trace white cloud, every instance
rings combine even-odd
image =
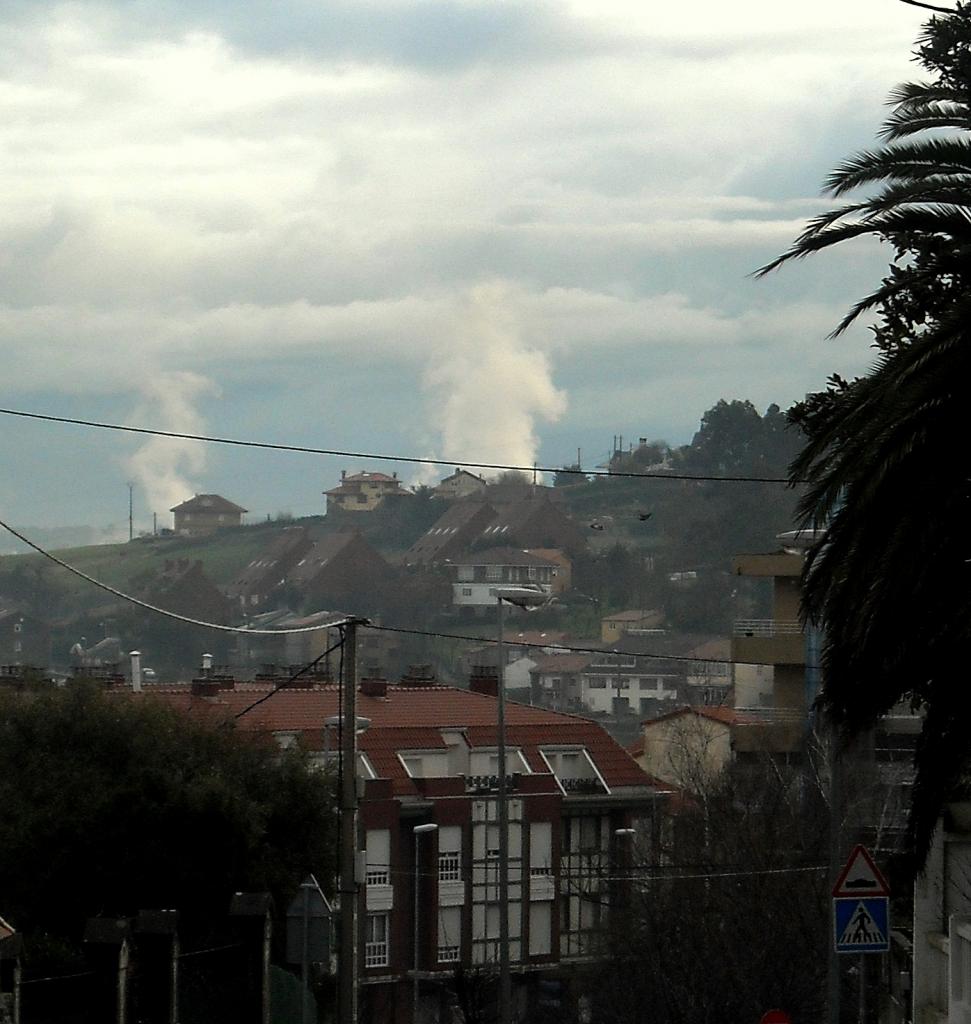
[[[842,150],[866,144],[888,87],[912,72],[905,59],[919,19],[901,5],[820,3],[809,8],[752,1],[681,8],[606,0],[561,3],[333,4],[325,27],[315,4],[286,0],[271,23],[256,24],[257,6],[159,4],[26,4],[4,21],[7,44],[0,60],[0,180],[0,339],[7,405],[41,393],[45,402],[74,395],[188,422],[204,396],[203,381],[260,382],[232,405],[206,395],[230,433],[273,418],[262,394],[299,387],[315,372],[342,399],[372,365],[399,374],[395,392],[353,403],[342,425],[364,447],[382,430],[451,458],[530,462],[551,422],[582,429],[599,407],[649,406],[659,421],[699,417],[714,388],[728,395],[750,384],[789,395],[816,385],[823,366],[858,365],[866,356],[865,337],[797,357],[808,337],[825,335],[879,261],[866,254],[823,258],[756,286],[745,275],[783,248],[822,202],[807,195]],[[187,450],[180,465],[151,466],[160,478],[203,486],[203,473]],[[146,398],[147,379],[171,387]]]

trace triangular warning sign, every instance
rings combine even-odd
[[[859,901],[856,906],[847,923],[837,940],[837,947],[871,946],[884,944],[888,941],[880,925],[875,921],[870,909],[864,901]]]
[[[865,847],[857,845],[852,852],[832,891],[833,897],[878,896],[889,896],[890,892],[887,881],[877,867],[872,857]]]

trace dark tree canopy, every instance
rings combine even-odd
[[[971,758],[971,692],[954,673],[971,638],[971,565],[966,530],[971,514],[971,461],[966,444],[966,388],[971,372],[971,84],[971,7],[960,2],[953,13],[929,20],[915,55],[929,78],[897,87],[891,95],[892,111],[883,128],[884,143],[843,162],[826,181],[828,194],[839,198],[862,187],[873,187],[871,194],[817,216],[789,250],[761,272],[856,237],[873,236],[892,243],[896,259],[880,286],[853,305],[836,334],[864,312],[876,311],[876,361],[867,376],[849,382],[833,377],[827,390],[805,401],[793,414],[810,438],[792,472],[811,481],[800,509],[804,525],[827,528],[824,541],[811,554],[804,579],[805,613],[825,627],[823,705],[851,733],[866,727],[901,700],[910,699],[926,711],[911,813],[911,844],[917,865],[923,860],[941,806]]]
[[[331,875],[332,786],[327,777],[312,770],[298,751],[280,753],[275,745],[225,728],[208,728],[148,699],[137,702],[84,683],[41,694],[0,693],[0,886],[4,915],[26,934],[54,936],[71,944],[79,938],[87,916],[136,914],[139,909],[178,908],[189,932],[204,933],[210,920],[224,917],[234,891],[271,891],[278,901],[288,899],[310,870],[323,880]]]

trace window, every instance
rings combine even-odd
[[[529,825],[530,859],[530,876],[545,876],[551,873],[552,826],[550,822],[534,822]]]
[[[461,860],[459,851],[447,851],[439,853],[439,882],[461,881]]]
[[[497,565],[486,565],[485,575],[487,581],[498,581],[502,579],[502,567]]]
[[[461,855],[462,829],[457,826],[441,826],[438,832],[438,847],[439,851],[438,868],[439,882],[454,882],[461,881]]]
[[[589,689],[603,689],[606,685],[606,680],[603,678],[591,677],[589,680]]]
[[[439,963],[453,963],[461,960],[461,943],[462,907],[455,907],[440,907],[438,914],[438,932],[437,959]]]
[[[462,596],[467,597],[471,597],[473,592],[471,587],[462,587]]]
[[[390,881],[390,830],[368,830],[366,834],[366,864],[365,881],[368,886],[377,885],[388,885]]]
[[[531,903],[529,909],[529,952],[531,956],[548,955],[551,951],[551,903]]]
[[[367,914],[365,937],[365,967],[386,967],[389,962],[388,935],[389,931],[389,916],[387,912]]]

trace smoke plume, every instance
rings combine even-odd
[[[127,460],[126,467],[143,491],[149,511],[161,515],[198,492],[198,481],[206,466],[205,443],[197,441],[152,437]],[[133,415],[135,422],[170,431],[200,434],[205,432],[205,419],[194,406],[203,399],[219,392],[208,378],[189,372],[157,372],[140,384],[141,397]]]
[[[431,394],[431,419],[441,432],[441,453],[446,459],[467,463],[479,458],[482,462],[532,466],[538,449],[537,421],[556,422],[566,409],[566,395],[554,386],[547,356],[523,341],[513,289],[501,283],[482,285],[472,290],[457,320],[456,329],[424,373],[424,386]]]

